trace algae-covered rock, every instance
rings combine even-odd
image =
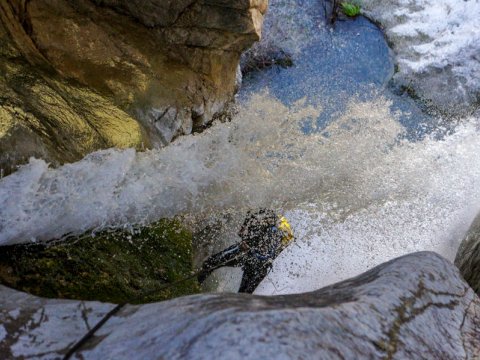
[[[19,245],[0,247],[0,282],[8,286],[40,296],[86,300],[97,300],[118,303],[128,302],[133,303],[141,303],[168,299],[179,296],[196,293],[199,289],[195,277],[192,277],[192,235],[177,222],[169,220],[161,220],[151,225],[127,230],[106,231],[93,235],[89,234],[47,244]]]

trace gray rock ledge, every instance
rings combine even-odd
[[[97,302],[90,302],[71,300],[46,299],[26,294],[0,285],[0,359],[59,359],[111,310],[115,307],[115,305]]]

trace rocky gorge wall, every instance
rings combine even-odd
[[[140,149],[168,144],[177,136],[200,129],[221,113],[235,92],[240,53],[259,39],[268,0],[184,0],[180,1],[152,0],[147,1],[71,0],[7,0],[0,3],[0,70],[3,75],[0,81],[0,166],[4,175],[12,172],[17,164],[24,163],[31,156],[42,158],[54,164],[74,161],[97,149],[112,147],[133,147]]]

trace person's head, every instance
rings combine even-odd
[[[242,240],[250,244],[255,245],[263,240],[269,240],[268,238],[272,236],[272,229],[276,227],[279,219],[275,212],[269,209],[261,209],[255,212],[249,211],[240,230],[238,234]]]
[[[282,216],[278,216],[273,210],[263,208],[257,211],[249,211],[238,234],[242,240],[246,242],[251,246],[261,246],[269,244],[276,239],[280,239],[282,246],[286,246],[294,239],[294,235],[290,225],[286,218]]]

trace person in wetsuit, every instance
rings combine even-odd
[[[203,283],[208,276],[215,270],[224,266],[235,266],[242,267],[243,271],[243,275],[239,291],[245,293],[252,293],[260,283],[266,276],[272,265],[273,261],[280,253],[293,239],[293,234],[289,224],[285,218],[277,216],[272,210],[266,209],[262,209],[254,213],[249,211],[245,220],[238,234],[242,241],[231,246],[222,251],[211,256],[204,262],[198,276],[198,282]]]

